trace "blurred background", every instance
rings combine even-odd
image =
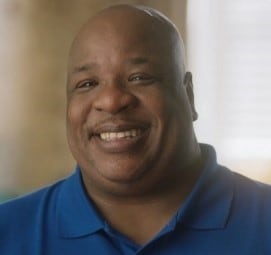
[[[28,192],[50,183],[71,173],[75,163],[70,154],[66,142],[65,119],[65,72],[68,51],[72,40],[79,28],[91,15],[112,4],[125,3],[149,5],[163,12],[175,22],[183,35],[187,51],[187,66],[194,76],[196,103],[200,119],[194,124],[200,142],[211,143],[217,150],[219,162],[245,175],[271,184],[271,0],[229,0],[225,1],[209,0],[157,0],[133,1],[81,0],[74,1],[64,0],[0,0],[0,151],[0,200]]]

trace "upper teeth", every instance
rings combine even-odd
[[[121,138],[134,137],[139,135],[141,131],[137,129],[132,129],[132,130],[120,132],[105,132],[100,134],[100,138],[103,140],[109,140]]]

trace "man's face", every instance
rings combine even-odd
[[[172,59],[173,51],[168,45],[160,40],[158,34],[152,32],[148,26],[140,26],[139,21],[129,24],[113,25],[100,20],[94,24],[90,25],[79,37],[73,49],[68,74],[68,82],[67,93],[68,97],[67,112],[67,127],[68,139],[73,155],[82,169],[83,177],[86,181],[102,187],[121,185],[131,185],[137,182],[147,186],[165,179],[170,175],[175,163],[181,161],[185,167],[187,159],[184,151],[189,148],[192,135],[192,113],[189,99],[182,81],[182,75],[175,65],[176,61]]]

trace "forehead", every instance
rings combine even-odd
[[[134,52],[140,52],[150,54],[156,54],[156,51],[160,52],[163,48],[168,48],[171,36],[169,32],[164,25],[156,19],[148,15],[141,11],[128,10],[115,10],[109,12],[103,13],[88,22],[79,33],[74,42],[71,51],[71,56],[73,61],[79,58],[84,57],[90,54],[95,55],[95,53],[101,57],[103,56],[101,55],[122,53],[122,54]],[[166,45],[168,47],[162,47]]]
[[[122,8],[110,9],[102,12],[88,21],[83,27],[75,40],[76,41],[80,40],[80,36],[88,36],[91,32],[93,36],[94,35],[107,35],[111,32],[119,35],[117,36],[131,37],[131,34],[139,34],[143,35],[150,34],[156,34],[156,36],[166,31],[163,28],[163,22],[156,18],[141,10],[133,8],[125,7]]]

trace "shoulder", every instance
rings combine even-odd
[[[235,172],[231,172],[231,173],[233,179],[235,191],[239,193],[241,195],[245,195],[250,197],[251,199],[256,198],[262,198],[271,199],[271,185],[254,180]]]
[[[267,184],[254,180],[235,172],[226,169],[223,171],[227,171],[230,173],[233,185],[233,192],[234,194],[232,203],[233,209],[238,212],[242,215],[247,215],[247,216],[256,218],[257,217],[264,219],[271,224],[270,213],[271,215],[271,185]]]
[[[22,209],[26,210],[37,206],[41,203],[41,199],[49,193],[56,189],[60,186],[63,181],[64,180],[62,180],[55,183],[31,192],[17,197],[12,199],[8,200],[0,205],[0,214],[6,212],[4,211],[9,211],[15,209]]]
[[[9,233],[21,232],[21,230],[30,228],[36,224],[39,218],[40,214],[45,213],[45,210],[49,210],[50,207],[54,206],[57,195],[64,181],[62,180],[57,182],[52,185],[45,187],[33,192],[11,200],[7,201],[0,205],[0,240]]]

